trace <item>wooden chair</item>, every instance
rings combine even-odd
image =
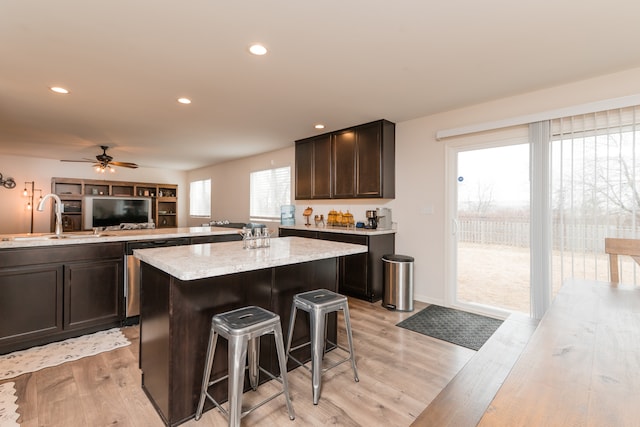
[[[611,282],[619,283],[619,272],[618,255],[626,255],[632,257],[640,265],[640,239],[607,238],[605,238],[605,252],[609,254],[610,268],[610,278]]]

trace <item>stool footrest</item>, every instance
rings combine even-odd
[[[284,394],[284,389],[266,398],[260,402],[246,409],[241,412],[241,418],[256,409],[260,407],[279,396]],[[225,417],[228,417],[228,411],[219,403],[206,391],[206,396],[216,407]],[[271,379],[283,384],[282,376],[277,377],[270,372],[259,366],[260,371],[265,374]],[[226,375],[208,383],[208,387],[211,387],[213,385],[226,379],[228,379],[229,375]],[[245,370],[249,368],[246,366]]]

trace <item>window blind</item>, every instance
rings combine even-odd
[[[281,206],[290,204],[291,196],[291,170],[290,166],[253,172],[250,175],[250,217],[253,219],[275,219],[280,218],[280,210]]]
[[[211,217],[211,180],[209,179],[204,180],[194,181],[190,183],[190,216],[195,217]]]
[[[623,108],[556,119],[551,123],[553,246],[555,253],[553,269],[557,278],[554,288],[558,288],[563,278],[570,277],[609,281],[608,257],[604,252],[604,237],[640,238],[640,167],[638,163],[640,135],[640,107]],[[627,282],[639,283],[638,272],[634,262],[627,265]]]

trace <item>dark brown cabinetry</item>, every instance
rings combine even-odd
[[[231,241],[242,241],[242,237],[239,233],[237,234],[214,235],[204,236],[196,236],[190,238],[190,244],[200,244],[215,243]]]
[[[352,255],[341,258],[339,268],[339,289],[341,293],[352,296],[372,302],[381,300],[383,293],[383,266],[381,258],[386,254],[391,254],[395,252],[395,233],[367,235],[358,233],[339,233],[333,232],[279,228],[280,237],[293,236],[310,238],[365,245],[369,248],[367,253]]]
[[[111,259],[67,263],[64,268],[64,328],[68,330],[73,329],[81,329],[93,326],[100,326],[106,323],[116,323],[122,320],[123,280],[123,256]]]
[[[320,136],[306,140],[296,145],[296,199],[326,199],[331,198],[332,191],[331,186],[331,174],[332,140],[330,135],[322,135]]]
[[[385,120],[380,120],[369,123],[314,137],[296,141],[296,199],[330,199],[367,198],[395,198],[395,124]]]
[[[22,349],[92,332],[114,326],[119,326],[124,316],[123,279],[123,243],[104,243],[100,244],[69,245],[64,247],[44,247],[9,249],[0,251],[0,310],[5,321],[0,322],[0,354]]]

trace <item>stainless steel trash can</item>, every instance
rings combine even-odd
[[[409,256],[392,254],[382,256],[384,272],[383,270],[384,284],[384,292],[382,305],[388,309],[402,311],[414,311],[413,294],[413,274],[414,258]]]

